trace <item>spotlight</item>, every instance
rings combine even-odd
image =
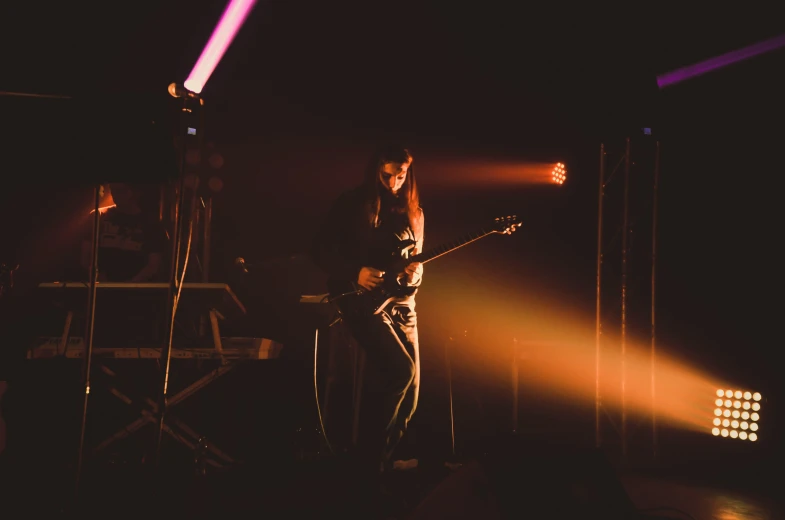
[[[559,185],[563,184],[566,179],[566,171],[564,163],[557,163],[551,172],[552,180],[555,184],[559,184]]]
[[[717,389],[716,394],[714,416],[711,429],[712,435],[752,441],[757,441],[758,422],[760,419],[761,402],[762,397],[760,393],[747,391],[724,389]]]

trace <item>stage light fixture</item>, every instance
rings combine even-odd
[[[566,179],[566,169],[564,163],[557,163],[554,167],[551,173],[552,181],[556,184],[560,185],[564,183]]]
[[[714,414],[711,431],[712,435],[752,441],[757,441],[758,422],[761,416],[757,412],[762,408],[759,401],[763,398],[760,393],[746,391],[725,389],[717,389],[716,394]],[[751,409],[753,412],[746,411]]]

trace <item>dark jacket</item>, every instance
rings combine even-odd
[[[364,195],[364,187],[360,186],[344,193],[336,200],[325,219],[322,223],[315,239],[312,252],[315,263],[327,273],[329,281],[339,283],[356,282],[361,268],[365,266],[383,269],[382,261],[404,240],[415,240],[415,235],[409,223],[406,214],[393,213],[383,199],[380,215],[380,225],[374,229],[368,221],[366,205],[368,200]],[[421,278],[412,285],[420,286]],[[418,252],[422,247],[422,239],[420,238]]]

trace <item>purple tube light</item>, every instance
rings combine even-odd
[[[726,66],[779,48],[785,46],[785,35],[781,35],[776,37],[744,48],[721,55],[699,63],[674,70],[670,72],[657,76],[657,82],[660,89],[670,86],[706,73]]]
[[[231,0],[222,15],[208,42],[185,82],[184,87],[190,91],[199,94],[234,38],[255,4],[257,0]]]

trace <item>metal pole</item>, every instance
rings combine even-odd
[[[652,445],[654,458],[657,458],[657,423],[656,400],[656,262],[657,228],[658,186],[659,180],[660,158],[660,143],[656,142],[653,190],[652,230],[651,291],[651,355],[650,366],[651,390]]]
[[[166,194],[167,192],[165,184],[162,184],[159,189],[159,215],[158,217],[160,222],[164,221],[165,208]]]
[[[601,401],[600,386],[601,333],[601,305],[602,253],[602,233],[603,211],[604,188],[605,166],[605,151],[604,144],[600,145],[600,168],[599,181],[598,214],[597,255],[596,296],[596,320],[595,343],[595,445],[598,449],[601,445],[600,414]]]
[[[518,421],[519,399],[519,355],[518,342],[517,338],[513,338],[513,348],[512,371],[512,389],[513,393],[512,398],[513,403],[512,406],[512,428],[513,434],[518,434]]]
[[[210,255],[211,241],[211,232],[212,210],[212,196],[204,202],[203,217],[203,233],[202,270],[202,281],[206,284],[209,280]]]
[[[446,358],[448,381],[450,413],[451,439],[451,448],[453,459],[456,455],[455,438],[454,416],[453,399],[452,379],[451,360],[450,352],[451,348],[452,338],[449,338],[449,340],[446,344]]]
[[[622,264],[621,269],[622,273],[621,292],[621,431],[622,455],[626,458],[627,452],[627,433],[626,386],[626,333],[627,276],[628,230],[629,183],[630,163],[630,138],[626,138],[625,163],[624,188],[623,220],[622,229]]]
[[[100,212],[99,208],[103,188],[97,184],[94,189],[94,211],[89,292],[85,335],[86,343],[86,349],[84,363],[84,383],[83,387],[84,391],[83,407],[76,473],[75,478],[75,494],[77,501],[83,464],[86,423],[91,382],[91,371],[93,347],[98,271],[98,255],[100,236]]]

